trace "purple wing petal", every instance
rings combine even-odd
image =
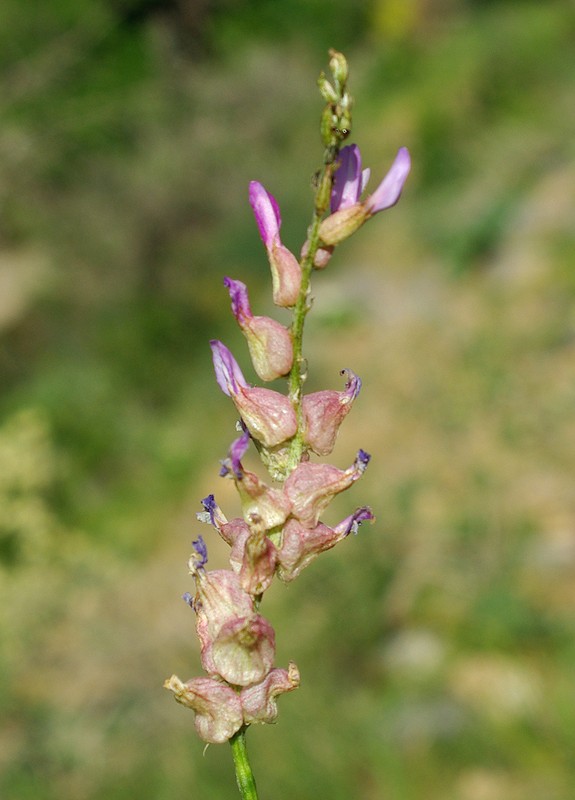
[[[407,148],[401,148],[398,153],[389,171],[373,194],[365,200],[365,209],[370,214],[374,214],[392,206],[399,200],[405,181],[409,173],[411,166],[410,156]]]
[[[278,204],[274,197],[257,181],[251,181],[249,187],[249,201],[254,213],[260,234],[265,246],[269,249],[272,245],[275,239],[279,237],[279,232],[281,224],[281,218]]]
[[[361,154],[357,144],[343,147],[339,154],[339,166],[335,174],[331,197],[331,212],[347,208],[355,204],[359,199],[364,183],[361,167]]]
[[[214,368],[217,382],[221,389],[226,395],[230,396],[237,393],[239,387],[247,388],[249,385],[245,379],[241,370],[228,348],[221,342],[217,340],[211,340],[210,345],[212,352]]]

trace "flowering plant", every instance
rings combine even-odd
[[[281,217],[277,201],[259,182],[251,182],[248,196],[270,264],[274,304],[294,311],[290,329],[271,318],[253,315],[245,283],[225,277],[233,313],[246,339],[254,370],[264,383],[285,376],[288,386],[287,394],[248,383],[230,350],[219,340],[210,341],[217,384],[233,402],[239,415],[238,432],[219,473],[236,484],[243,516],[228,520],[211,494],[203,500],[198,520],[210,524],[230,547],[230,568],[207,571],[207,547],[201,535],[193,543],[193,553],[188,563],[197,591],[183,596],[195,613],[204,675],[184,682],[174,675],[165,682],[177,701],[195,711],[195,726],[200,738],[209,743],[231,742],[239,790],[243,800],[257,800],[257,792],[245,745],[245,730],[252,724],[273,722],[278,715],[276,697],[298,687],[300,675],[293,661],[285,668],[275,667],[275,631],[259,611],[262,598],[275,577],[288,584],[320,554],[358,530],[360,523],[375,519],[370,508],[363,505],[332,528],[319,519],[334,496],[351,486],[364,472],[371,457],[362,449],[347,470],[310,460],[310,453],[324,458],[332,452],[339,429],[361,388],[361,379],[349,369],[343,369],[344,389],[303,394],[306,371],[302,348],[304,322],[309,309],[311,271],[326,268],[336,246],[358,230],[372,215],[397,203],[410,168],[409,152],[402,147],[387,174],[372,194],[361,200],[370,172],[363,169],[358,145],[342,145],[350,134],[352,100],[347,90],[348,67],[343,54],[330,50],[331,83],[322,72],[318,82],[325,106],[320,124],[325,156],[316,180],[313,218],[299,259],[280,242]],[[271,478],[268,484],[244,467],[241,460],[252,442]]]

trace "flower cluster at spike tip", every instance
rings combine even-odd
[[[210,342],[216,379],[221,390],[231,399],[239,416],[239,436],[232,441],[219,475],[235,483],[243,515],[229,520],[211,495],[202,500],[203,511],[197,515],[200,522],[208,523],[230,548],[229,569],[208,569],[208,548],[202,536],[196,537],[188,564],[197,592],[183,595],[195,614],[201,662],[207,675],[184,682],[174,675],[164,683],[178,702],[194,710],[197,734],[208,743],[226,742],[244,726],[275,721],[277,714],[276,697],[299,686],[299,671],[293,662],[285,668],[275,667],[275,631],[259,611],[261,599],[275,577],[289,584],[316,558],[356,531],[362,522],[375,520],[370,507],[362,506],[332,528],[320,519],[335,495],[348,489],[365,472],[371,456],[360,449],[354,462],[346,469],[310,461],[310,453],[323,458],[331,454],[340,428],[361,390],[361,380],[351,369],[342,369],[344,388],[304,394],[299,391],[304,379],[299,373],[299,390],[294,392],[291,378],[301,367],[301,341],[295,342],[296,323],[290,330],[272,318],[252,314],[246,284],[226,276],[224,283],[231,298],[232,312],[247,343],[254,370],[261,382],[287,377],[290,389],[287,393],[249,384],[230,350],[218,339]],[[294,316],[307,313],[309,275],[312,268],[324,269],[337,245],[358,230],[371,216],[397,203],[410,168],[409,152],[401,147],[387,175],[371,195],[361,201],[370,173],[362,167],[358,145],[337,146],[326,196],[325,210],[319,215],[317,197],[315,234],[309,234],[299,261],[280,239],[281,217],[277,201],[258,181],[250,182],[249,199],[271,268],[273,302],[280,307],[294,308]],[[334,73],[335,87],[320,89],[335,122],[323,138],[340,136],[350,108],[344,92],[336,103],[340,63]],[[250,445],[254,446],[271,477],[267,482],[245,468],[241,461]]]

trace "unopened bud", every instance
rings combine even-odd
[[[323,71],[318,78],[318,85],[322,98],[328,103],[334,105],[338,102],[338,96],[335,90],[332,85],[327,79]]]
[[[348,65],[345,56],[341,53],[332,49],[330,51],[330,59],[329,66],[335,81],[341,86],[344,86],[348,77]]]
[[[327,147],[333,146],[334,142],[334,129],[336,128],[338,120],[336,115],[334,114],[330,105],[329,105],[324,108],[320,123],[320,132],[323,144]]]

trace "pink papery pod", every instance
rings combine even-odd
[[[246,686],[262,680],[272,667],[275,656],[275,632],[270,623],[260,615],[254,613],[247,617],[232,619],[223,626],[211,646],[210,661],[214,666],[216,673],[233,685]],[[202,662],[205,669],[206,665]]]
[[[276,720],[278,713],[276,698],[280,694],[292,691],[300,685],[300,675],[296,664],[290,661],[288,670],[275,668],[271,670],[261,683],[242,689],[240,693],[240,698],[245,724],[262,723],[272,723]]]
[[[230,555],[230,561],[234,569],[234,561],[241,558],[239,569],[240,582],[245,591],[255,597],[259,596],[269,588],[273,579],[277,562],[277,550],[274,544],[265,534],[263,530],[253,528],[246,538],[238,539]],[[243,543],[243,547],[240,555],[240,547]]]
[[[256,596],[264,592],[269,586],[273,578],[277,559],[277,552],[274,544],[256,524],[251,530],[244,519],[234,518],[228,522],[216,503],[213,494],[201,500],[205,511],[196,515],[200,521],[211,523],[218,531],[223,540],[231,546],[230,563],[232,570],[240,576],[240,585],[249,595]]]
[[[173,692],[176,700],[183,705],[192,709],[195,713],[195,728],[200,737],[208,743],[222,743],[230,739],[239,729],[243,723],[242,708],[240,697],[237,692],[229,686],[214,679],[203,677],[195,678],[184,683],[175,674],[164,682],[164,687]]]
[[[251,311],[246,284],[239,281],[225,277],[224,282],[229,291],[232,303],[232,311],[247,341],[252,362],[255,370],[261,380],[270,381],[287,374],[291,369],[293,361],[293,348],[291,335],[288,329],[275,320],[265,316],[254,316]]]
[[[291,511],[291,503],[283,490],[271,488],[261,481],[254,473],[244,470],[241,479],[234,478],[236,487],[241,501],[243,514],[248,524],[253,520],[265,530],[270,530],[283,524]]]
[[[319,231],[319,237],[324,247],[333,247],[346,239],[356,231],[372,216],[380,211],[391,207],[397,203],[410,170],[411,164],[409,153],[406,148],[401,148],[398,152],[391,168],[377,188],[364,202],[359,201],[357,190],[363,188],[363,182],[361,170],[361,159],[353,157],[342,162],[340,169],[345,168],[346,171],[339,204],[332,199],[332,208],[338,208],[332,214],[322,221]],[[338,170],[335,175],[335,187],[338,183]],[[356,202],[349,202],[354,196],[358,198]],[[343,148],[340,155],[347,149]]]
[[[292,515],[308,528],[313,528],[318,524],[319,518],[334,496],[351,486],[364,472],[370,459],[368,454],[360,450],[354,464],[345,471],[329,465],[306,462],[300,463],[287,479],[284,486],[284,491],[292,503]]]
[[[295,519],[290,519],[283,528],[281,546],[278,553],[278,577],[285,583],[292,581],[321,553],[332,548],[351,533],[356,533],[360,522],[374,519],[372,512],[368,507],[362,507],[333,528],[327,526],[320,522],[313,528],[307,528]]]
[[[322,456],[329,455],[333,450],[340,425],[350,409],[361,388],[361,381],[357,375],[350,370],[344,369],[340,374],[347,376],[345,390],[341,392],[329,390],[321,391],[304,396],[302,403],[304,422],[304,443],[316,454]]]
[[[293,406],[287,397],[275,391],[259,387],[250,387],[233,356],[226,346],[216,340],[211,340],[211,345],[217,382],[224,393],[231,397],[251,436],[266,447],[273,447],[294,436],[297,429],[297,419]]]
[[[197,613],[196,629],[200,640],[202,666],[211,675],[217,674],[230,683],[238,685],[247,685],[262,679],[273,664],[275,637],[273,629],[265,619],[255,612],[252,597],[242,588],[239,575],[229,570],[218,570],[207,572],[201,567],[193,571],[196,577],[197,593],[191,604]]]
[[[254,213],[260,234],[266,249],[272,273],[273,300],[276,305],[283,307],[289,307],[295,305],[298,299],[301,282],[301,267],[295,256],[281,243],[280,236],[281,218],[278,204],[274,197],[258,182],[252,181],[249,187],[249,201]]]

